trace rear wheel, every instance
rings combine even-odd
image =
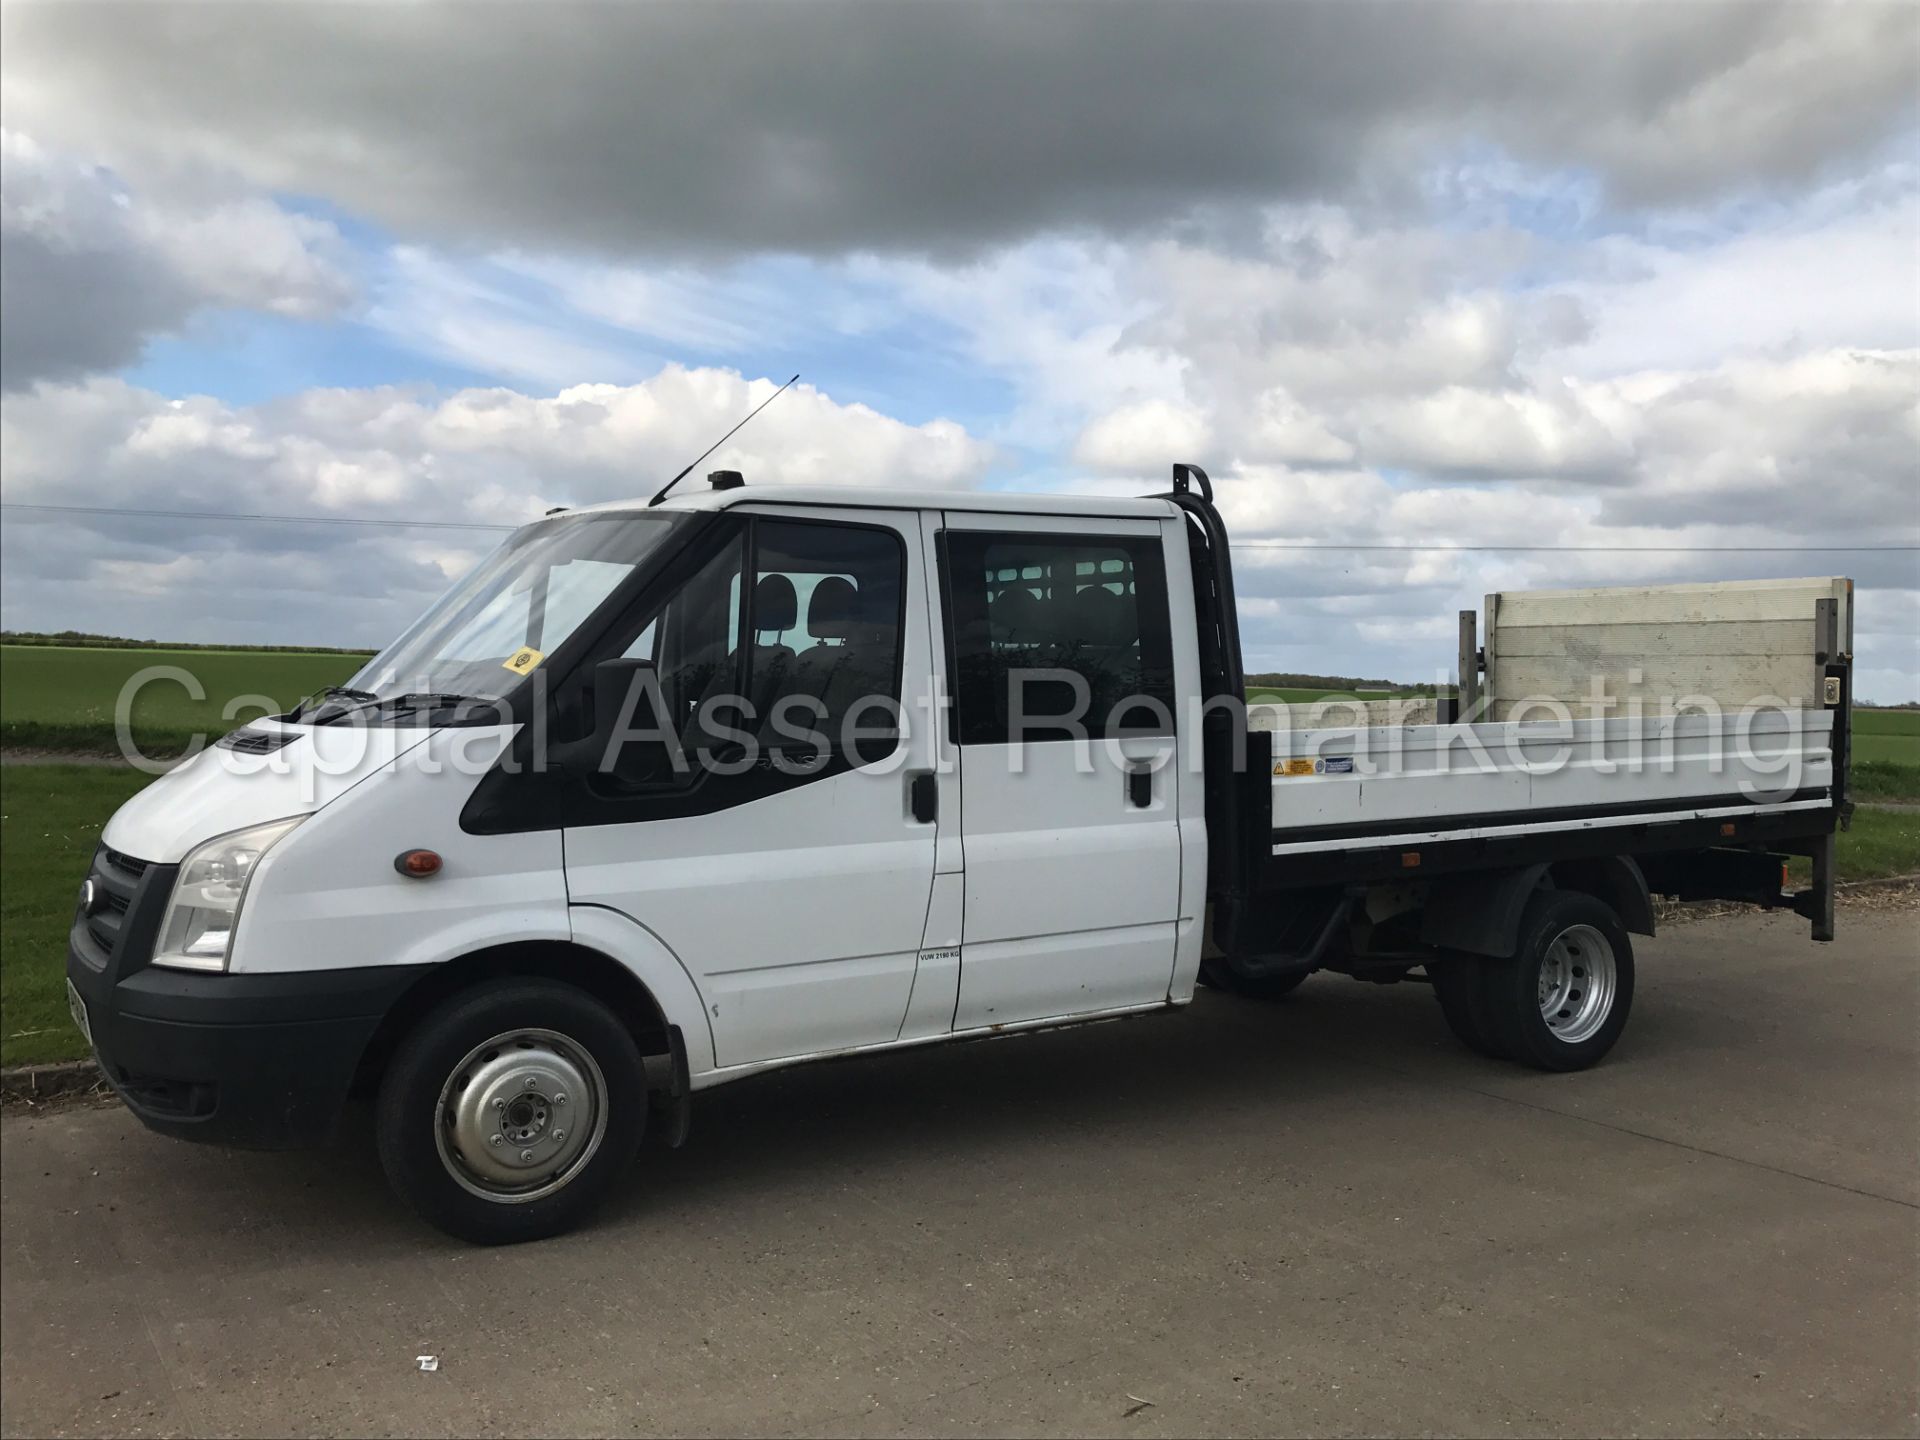
[[[1485,1011],[1484,989],[1485,969],[1490,962],[1483,957],[1462,952],[1446,952],[1426,967],[1437,1000],[1450,1029],[1461,1042],[1478,1053],[1497,1059],[1509,1058],[1494,1039]]]
[[[1630,939],[1615,913],[1599,899],[1581,892],[1544,890],[1532,896],[1523,915],[1516,952],[1510,959],[1485,962],[1479,995],[1486,1036],[1508,1058],[1548,1071],[1576,1071],[1595,1064],[1612,1049],[1628,1020],[1634,988],[1634,964]]]
[[[631,1034],[609,1009],[580,990],[546,981],[502,978],[455,996],[425,1018],[400,1046],[382,1083],[376,1126],[381,1160],[392,1187],[419,1214],[449,1234],[480,1244],[508,1243],[559,1234],[584,1218],[625,1170],[639,1144],[648,1107],[643,1064]]]

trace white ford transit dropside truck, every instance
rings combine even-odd
[[[1573,609],[1507,600],[1486,631],[1491,719],[1274,731],[1248,726],[1228,541],[1203,471],[1178,465],[1170,493],[1142,499],[745,486],[729,471],[698,495],[553,514],[518,531],[347,685],[237,730],[137,794],[106,825],[69,934],[70,1002],[108,1080],[144,1123],[168,1135],[263,1147],[310,1142],[330,1132],[351,1092],[373,1095],[381,1160],[396,1191],[434,1225],[479,1243],[545,1237],[578,1222],[627,1169],[647,1128],[684,1140],[693,1093],[776,1065],[1185,1006],[1201,981],[1254,998],[1282,995],[1314,970],[1431,983],[1452,1030],[1487,1056],[1563,1072],[1593,1065],[1621,1035],[1634,993],[1632,934],[1652,934],[1654,892],[1794,908],[1832,938],[1832,835],[1846,814],[1849,588],[1843,580],[1686,599],[1682,623],[1644,624],[1653,591],[1587,592]],[[1614,622],[1627,638],[1659,630],[1664,663],[1722,673],[1735,628],[1807,674],[1788,702],[1730,717],[1687,706],[1590,718],[1524,718],[1495,678],[1496,667],[1602,653],[1583,625]],[[1812,887],[1788,890],[1784,860],[1812,856]]]

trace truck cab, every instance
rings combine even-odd
[[[1197,737],[1178,700],[1200,688],[1185,520],[1170,500],[932,494],[784,487],[727,489],[557,514],[523,528],[340,691],[239,731],[150,785],[110,820],[73,930],[68,972],[103,1068],[142,1120],[171,1134],[266,1146],[323,1136],[356,1083],[383,1095],[389,1171],[433,1219],[477,1238],[548,1228],[599,1149],[630,1151],[648,1117],[671,1128],[692,1091],[796,1060],[1185,1004],[1201,962],[1207,839]],[[600,1012],[607,1054],[549,1009],[556,997]],[[424,1045],[441,1074],[410,1081]]]
[[[1405,818],[1383,821],[1384,838],[1287,839],[1283,782],[1299,765],[1247,725],[1226,536],[1202,471],[1178,466],[1172,491],[1144,499],[719,484],[681,497],[556,513],[519,530],[346,685],[228,735],[135,796],[107,824],[69,935],[69,999],[109,1081],[146,1125],[179,1137],[267,1147],[312,1142],[332,1131],[350,1094],[372,1095],[382,1164],[399,1195],[441,1229],[482,1243],[537,1238],[575,1225],[621,1176],[650,1128],[671,1144],[685,1139],[694,1093],[773,1066],[1186,1006],[1201,979],[1243,994],[1282,994],[1315,969],[1433,981],[1454,1029],[1489,1053],[1565,1070],[1593,1063],[1614,1043],[1631,999],[1630,928],[1652,929],[1640,853],[1665,858],[1675,883],[1781,903],[1780,851],[1818,852],[1842,801],[1829,742],[1818,798],[1752,816],[1746,836],[1662,798],[1636,827],[1554,850],[1536,824],[1512,853],[1444,834],[1409,843]],[[1701,869],[1675,862],[1706,847],[1723,857]],[[1428,845],[1436,879],[1406,868]]]

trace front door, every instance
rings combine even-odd
[[[1181,855],[1167,556],[1160,524],[1149,520],[1060,518],[948,512],[945,517],[945,610],[954,679],[966,893],[956,1030],[1160,1002],[1168,997],[1180,907]]]
[[[927,694],[933,670],[919,514],[884,510],[812,512],[767,507],[737,512],[698,569],[662,598],[647,601],[615,633],[607,653],[652,662],[666,731],[678,733],[689,765],[681,774],[646,749],[593,782],[597,823],[566,825],[566,867],[571,902],[612,907],[646,927],[677,955],[703,994],[721,1067],[889,1041],[899,1036],[912,989],[934,873],[936,822],[916,820],[910,798],[912,775],[933,769]],[[906,723],[891,721],[889,707],[905,699]]]

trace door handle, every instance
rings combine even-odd
[[[920,772],[908,776],[908,796],[911,815],[916,822],[924,824],[935,823],[938,813],[938,787],[936,775],[931,772]]]
[[[1129,803],[1136,808],[1148,808],[1152,803],[1153,795],[1152,770],[1149,766],[1142,765],[1129,769],[1126,776],[1126,793]]]

